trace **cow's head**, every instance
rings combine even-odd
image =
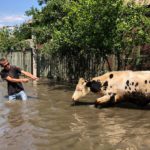
[[[91,91],[95,93],[100,91],[101,87],[101,83],[97,81],[92,80],[94,81],[86,81],[85,79],[81,78],[80,78],[77,85],[76,84],[76,88],[74,93],[72,97],[72,100],[75,101],[76,101],[80,98],[85,96]]]

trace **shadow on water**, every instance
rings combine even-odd
[[[117,108],[128,109],[133,109],[146,110],[150,110],[150,104],[149,104],[145,106],[140,106],[136,104],[128,102],[122,102],[115,104],[109,104],[99,105],[95,105],[95,102],[90,102],[76,101],[77,102],[72,102],[71,106],[88,106],[92,105],[96,107],[95,108],[99,109],[108,108],[117,107],[115,108],[119,107]]]
[[[115,107],[116,107],[128,109],[133,109],[146,110],[150,110],[150,104],[149,104],[145,106],[140,106],[132,103],[126,102],[122,102],[124,103],[116,104]]]
[[[36,96],[28,96],[27,95],[28,99],[32,99],[33,101],[33,99],[37,100],[39,98]]]
[[[87,106],[91,105],[95,105],[95,102],[84,102],[79,101],[75,102],[72,102],[71,106],[84,106],[89,105]]]

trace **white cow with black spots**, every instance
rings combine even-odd
[[[72,98],[74,102],[78,101],[81,97],[83,97],[89,93],[90,91],[95,93],[99,93],[100,97],[96,100],[96,104],[104,104],[111,101],[112,102],[114,103],[119,102],[123,100],[133,100],[133,102],[141,104],[148,104],[150,101],[150,71],[115,71],[111,72],[108,72],[101,76],[95,77],[92,80],[88,81],[84,80],[86,79],[80,78],[79,80]]]

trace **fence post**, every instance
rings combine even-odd
[[[35,37],[36,36],[32,35],[31,43],[29,44],[31,44],[32,52],[32,74],[35,76],[37,76],[37,58],[36,47],[34,41],[35,41]]]

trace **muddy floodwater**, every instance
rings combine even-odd
[[[91,102],[95,101],[97,95],[90,95],[85,98],[81,99],[81,102],[88,102],[75,106],[71,106],[71,97],[75,87],[68,85],[52,83],[47,80],[41,80],[36,83],[30,83],[24,84],[29,100],[24,102],[18,100],[14,102],[8,103],[7,99],[6,82],[0,82],[0,150],[150,150],[150,107],[148,106],[142,109],[133,106],[123,105],[101,109],[95,108]]]

